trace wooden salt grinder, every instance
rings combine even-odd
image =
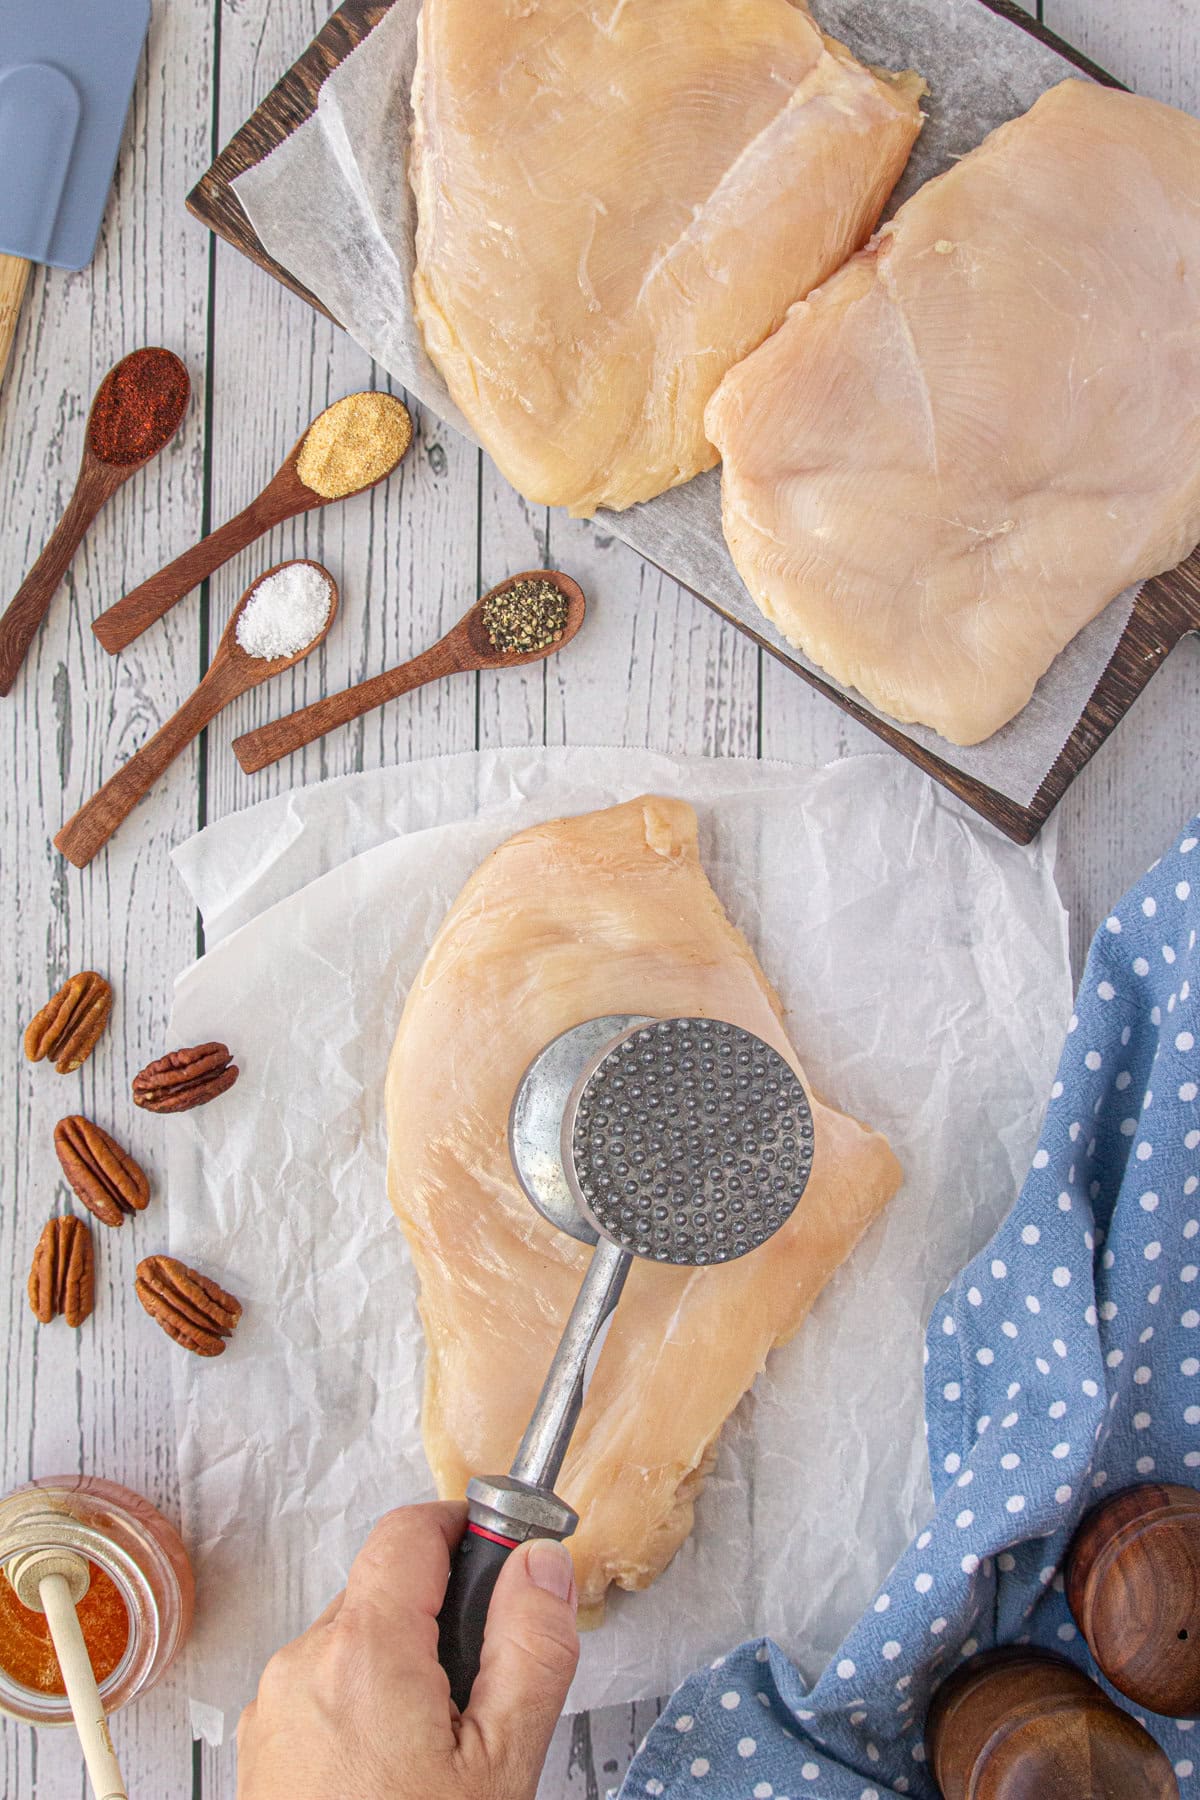
[[[1065,1568],[1067,1602],[1099,1668],[1112,1685],[1144,1709],[1174,1718],[1200,1714],[1200,1493],[1185,1486],[1149,1482],[1114,1494],[1084,1518],[1072,1542]]]
[[[935,1693],[924,1736],[930,1767],[945,1800],[1178,1800],[1178,1787],[1170,1761],[1150,1735],[1080,1670],[1056,1655],[1031,1648],[1017,1647],[986,1652],[963,1665]]]

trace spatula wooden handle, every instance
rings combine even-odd
[[[115,603],[93,621],[92,630],[104,649],[113,654],[123,649],[217,569],[279,521],[278,510],[267,511],[260,505],[261,495],[245,509]]]
[[[311,704],[236,738],[232,746],[244,771],[253,774],[391,699],[465,667],[460,658],[443,639],[410,662]]]
[[[0,384],[2,384],[16,332],[21,306],[31,270],[31,264],[23,258],[0,253]]]
[[[77,485],[54,532],[0,620],[0,696],[9,694],[26,654],[86,530],[111,495],[131,471],[86,460]]]
[[[177,712],[66,822],[54,839],[55,846],[77,867],[83,868],[94,857],[173,760],[194,739],[238,689],[230,687],[218,669],[214,668]]]

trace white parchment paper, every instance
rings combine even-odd
[[[465,435],[472,436],[424,350],[411,308],[415,215],[406,167],[418,0],[394,0],[389,12],[358,49],[325,81],[316,113],[265,160],[238,178],[235,191],[266,250],[315,294],[361,345],[416,397]],[[978,0],[906,0],[902,7],[871,0],[814,0],[818,19],[866,60],[891,68],[916,67],[930,84],[926,123],[893,204],[979,143],[991,128],[1027,110],[1042,91],[1079,70],[1021,28],[991,12]],[[924,726],[904,727],[906,737],[1025,806],[1031,801],[1082,713],[1122,634],[1138,589],[1121,594],[1060,654],[1020,716],[978,747],[957,748]],[[720,523],[719,469],[625,512],[603,514],[605,523],[630,545],[701,596],[796,668],[815,669],[763,616],[743,586],[726,549]],[[816,670],[822,680],[879,718],[876,708]]]
[[[270,1652],[304,1627],[336,1592],[371,1525],[388,1507],[432,1493],[418,1430],[423,1351],[410,1262],[385,1194],[384,1071],[405,993],[449,904],[484,855],[522,825],[652,792],[687,797],[698,809],[704,867],[786,1003],[789,1030],[818,1089],[887,1133],[907,1173],[902,1191],[729,1422],[688,1543],[651,1591],[614,1597],[606,1624],[586,1639],[572,1709],[665,1693],[692,1667],[752,1633],[769,1632],[815,1674],[855,1619],[930,1506],[922,1427],[922,1324],[940,1290],[1007,1211],[1031,1154],[1070,1003],[1065,917],[1053,882],[1053,832],[1026,850],[1003,839],[899,759],[871,755],[808,774],[779,764],[675,759],[625,750],[490,751],[360,775],[280,797],[206,829],[175,856],[203,911],[211,949],[177,983],[172,1042],[228,1041],[243,1072],[235,1088],[209,1106],[166,1120],[170,1252],[217,1277],[245,1302],[245,1319],[220,1360],[172,1359],[184,1519],[201,1591],[188,1675],[195,1727],[214,1742],[231,1729]]]

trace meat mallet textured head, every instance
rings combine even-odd
[[[574,1093],[563,1126],[564,1161],[581,1211],[605,1237],[635,1255],[673,1264],[700,1265],[734,1260],[765,1243],[791,1216],[806,1186],[813,1158],[813,1122],[805,1089],[781,1055],[750,1032],[725,1022],[680,1017],[637,1026],[603,1053]]]

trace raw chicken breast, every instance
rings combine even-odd
[[[723,455],[723,526],[735,562],[756,603],[811,660],[899,721],[922,721],[958,745],[981,741],[1019,712],[1058,651],[1122,589],[1179,563],[1200,537],[1200,122],[1159,103],[1070,79],[909,200],[864,252],[790,313],[780,330],[727,376],[707,408],[707,431]]]
[[[717,460],[703,431],[703,406],[726,370],[781,322],[788,305],[836,269],[873,230],[921,126],[919,77],[877,75],[822,32],[796,0],[424,0],[414,83],[411,177],[417,200],[416,312],[428,351],[469,425],[505,475],[526,497],[588,515],[598,506],[623,508],[685,481]]]
[[[524,831],[496,850],[469,881],[441,928],[406,1002],[388,1072],[389,1190],[419,1272],[427,1357],[423,1430],[439,1494],[461,1497],[469,1476],[508,1470],[585,1270],[588,1250],[542,1221],[517,1186],[505,1143],[509,1108],[525,1068],[549,1040],[580,1021],[610,1013],[712,1016],[752,1029],[801,1070],[778,1016],[778,1004],[743,937],[730,925],[700,865],[694,812],[679,801],[648,798]],[[770,1350],[795,1332],[823,1286],[897,1188],[902,1174],[884,1139],[812,1096],[816,1159],[796,1214],[770,1243],[737,1264],[695,1271],[635,1261],[602,1351],[558,1486],[582,1520],[572,1543],[584,1618],[597,1623],[610,1581],[633,1590],[650,1584],[685,1539],[721,1426],[760,1371]]]

